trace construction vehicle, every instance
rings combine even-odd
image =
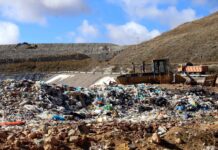
[[[183,73],[185,72],[191,74],[206,74],[204,73],[208,72],[208,66],[202,65],[194,65],[191,63],[186,63],[188,64],[183,65],[185,64],[180,64],[177,69],[178,74],[179,73]]]
[[[142,67],[143,65],[142,72],[143,73],[135,73],[136,68],[134,63],[132,63],[133,69],[133,73],[129,74],[122,75],[117,77],[117,79],[116,79],[118,83],[126,85],[133,84],[147,83],[156,84],[163,84],[180,83],[184,83],[192,85],[196,85],[198,84],[196,80],[189,74],[197,71],[192,71],[191,71],[188,69],[190,65],[190,63],[187,63],[186,68],[185,70],[183,67],[181,71],[185,74],[187,78],[185,78],[178,74],[177,73],[178,69],[177,71],[173,73],[172,70],[171,68],[170,70],[170,64],[168,59],[156,59],[158,60],[153,60],[152,67],[152,71],[150,72],[145,72],[145,62],[143,62]],[[216,75],[212,75],[206,76],[206,77],[204,81],[203,86],[216,86],[216,81],[218,77],[218,75],[214,74]],[[199,72],[203,73],[204,72],[209,68],[207,67],[198,66],[203,68]],[[191,67],[195,67],[197,66],[193,66]],[[185,80],[188,79],[190,80]]]
[[[152,67],[152,72],[149,72],[135,73],[135,67],[133,62],[133,72],[132,74],[128,74],[122,75],[117,77],[117,82],[121,84],[127,85],[130,84],[149,83],[163,84],[172,83],[185,83],[186,81],[186,79],[179,75],[175,74],[171,71],[170,70],[170,66],[169,59],[156,59],[158,60],[153,60]],[[143,61],[143,65],[144,67],[144,62]],[[144,68],[142,69],[145,70]]]

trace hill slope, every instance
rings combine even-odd
[[[100,65],[100,61],[106,61],[111,59],[115,55],[121,51],[122,51],[123,47],[117,45],[105,43],[92,43],[70,44],[31,44],[24,42],[26,43],[20,43],[16,45],[0,45],[0,55],[1,53],[0,62],[0,72],[43,72],[62,71],[77,70],[87,71],[91,70],[97,66]]]
[[[0,45],[0,50],[1,56],[0,60],[11,59],[31,59],[43,57],[52,57],[65,56],[77,54],[77,53],[84,54],[92,58],[99,60],[105,60],[110,59],[120,51],[124,48],[122,47],[117,45],[105,43],[96,43],[66,44],[34,44],[24,43],[20,43],[16,45]]]
[[[202,19],[184,24],[151,40],[137,45],[130,46],[115,57],[111,61],[112,64],[128,64],[132,62],[140,62],[144,60],[149,62],[153,59],[164,58],[169,58],[171,62],[185,62],[189,61],[194,62],[218,62],[218,12]],[[201,59],[202,56],[202,61]]]

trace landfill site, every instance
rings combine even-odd
[[[218,125],[217,111],[218,105],[217,101],[218,97],[218,91],[216,87],[203,87],[199,85],[194,86],[181,84],[153,84],[145,83],[129,85],[118,84],[113,78],[105,77],[95,83],[88,88],[78,87],[72,87],[67,85],[51,84],[54,79],[46,81],[18,80],[3,80],[0,82],[1,132],[0,136],[1,145],[1,149],[99,149],[191,149],[215,149],[217,145],[218,135]]]
[[[217,36],[218,26],[218,12],[212,15],[196,21],[199,25],[196,29],[191,27],[194,23],[187,23],[152,40],[142,43],[137,46],[120,46],[112,44],[32,44],[26,42],[0,46],[0,150],[7,150],[218,150],[218,43]],[[212,37],[207,41],[202,43],[202,37],[196,35],[200,29],[208,33]],[[163,48],[181,49],[177,54],[172,52],[158,52],[162,50],[158,44],[167,46]],[[185,44],[176,46],[183,39],[187,40]],[[153,47],[159,51],[153,52]],[[193,43],[189,42],[193,38]],[[199,53],[194,52],[199,49]],[[184,50],[184,54],[179,53]]]

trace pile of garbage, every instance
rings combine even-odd
[[[60,149],[120,149],[126,149],[130,150],[141,149],[190,149],[193,145],[191,143],[197,145],[196,149],[208,149],[215,148],[215,142],[217,137],[218,130],[217,126],[218,114],[217,110],[218,106],[218,95],[200,87],[194,87],[184,90],[175,89],[171,90],[154,85],[143,84],[133,85],[121,85],[114,83],[93,86],[89,88],[75,87],[64,85],[49,85],[42,81],[20,80],[22,81],[10,80],[0,81],[0,143],[1,141],[0,149],[43,149],[47,150]],[[201,127],[200,124],[206,124]]]
[[[211,93],[199,87],[192,88],[186,91],[172,90],[163,89],[153,85],[137,84],[139,85],[120,85],[116,84],[96,86],[90,88],[72,87],[65,85],[60,86],[56,85],[49,85],[44,82],[40,81],[23,80],[21,81],[10,80],[0,81],[0,102],[1,116],[2,120],[12,121],[23,120],[36,120],[49,119],[62,121],[73,120],[77,120],[98,121],[103,122],[115,118],[123,120],[130,120],[134,122],[143,121],[150,121],[160,119],[190,119],[200,117],[215,111],[217,111],[218,106],[217,97],[216,93]]]

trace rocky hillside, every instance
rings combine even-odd
[[[202,19],[184,24],[151,40],[140,44],[136,46],[136,45],[131,46],[124,50],[111,61],[111,63],[118,64],[128,64],[132,62],[140,62],[144,60],[149,62],[153,59],[164,58],[169,58],[171,62],[177,63],[190,61],[193,62],[218,62],[218,12]]]
[[[107,61],[113,57],[123,49],[123,47],[111,44],[94,44],[96,43],[88,44],[38,44],[20,43],[16,45],[0,45],[0,51],[1,55],[0,60],[0,73],[13,72],[41,72],[64,71],[68,71],[72,70],[81,71],[89,71],[93,69],[97,66],[100,65],[99,61]]]
[[[28,59],[49,58],[58,57],[60,56],[65,58],[70,56],[71,55],[80,54],[84,54],[88,56],[89,57],[99,60],[106,60],[110,59],[115,55],[120,52],[123,48],[123,47],[112,44],[105,44],[107,43],[98,44],[92,43],[94,44],[34,44],[24,43],[20,43],[16,45],[0,45],[0,50],[1,56],[0,61],[7,60],[14,60],[21,59],[19,60]]]

